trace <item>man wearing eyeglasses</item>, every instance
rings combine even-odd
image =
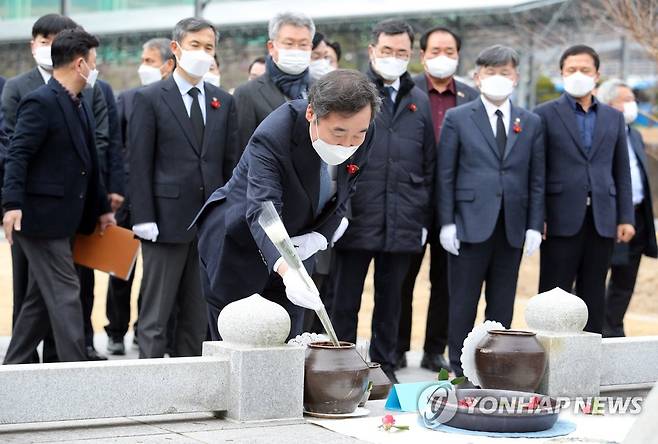
[[[256,128],[271,112],[287,101],[299,99],[307,99],[307,95],[310,78],[308,69],[311,61],[312,42],[315,31],[313,20],[305,14],[292,12],[279,13],[271,19],[268,26],[269,39],[267,45],[269,55],[265,58],[266,72],[259,77],[238,87],[234,92],[238,113],[238,138],[240,149],[244,150]]]

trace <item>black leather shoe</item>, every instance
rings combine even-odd
[[[439,372],[443,368],[449,371],[450,367],[445,357],[441,354],[436,354],[424,353],[423,357],[421,361],[420,367],[426,369],[436,372]]]
[[[399,370],[407,367],[407,364],[406,353],[404,352],[397,354],[395,367],[394,370]]]
[[[111,355],[125,355],[125,347],[124,343],[123,338],[116,338],[108,337],[107,350]]]
[[[387,377],[388,377],[392,384],[399,384],[399,382],[392,367],[388,366],[381,366],[382,371],[384,372]]]
[[[105,356],[100,354],[92,347],[87,347],[86,350],[87,359],[90,361],[101,361],[109,359]]]

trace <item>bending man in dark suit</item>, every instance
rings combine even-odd
[[[312,292],[292,273],[258,223],[262,202],[272,201],[307,267],[312,268],[315,253],[342,235],[338,227],[345,214],[347,201],[354,191],[357,178],[365,166],[374,131],[372,123],[379,104],[378,92],[366,77],[356,71],[338,70],[328,74],[314,84],[307,100],[292,101],[283,105],[266,118],[253,135],[230,181],[213,194],[197,217],[203,291],[208,305],[208,322],[213,340],[220,340],[216,322],[220,311],[229,303],[257,293],[282,305],[291,316],[291,336],[301,333],[304,307],[314,309],[321,304],[317,291]]]
[[[130,194],[135,234],[142,239],[142,252],[144,260],[141,290],[142,301],[139,313],[139,340],[140,358],[164,357],[167,324],[174,307],[178,306],[173,354],[177,356],[200,356],[202,343],[206,336],[206,307],[201,294],[196,233],[188,227],[211,193],[226,182],[230,176],[238,155],[236,115],[234,101],[228,93],[204,81],[202,76],[208,71],[216,50],[217,33],[213,25],[203,19],[189,18],[176,23],[170,46],[177,59],[177,66],[172,76],[141,89],[135,95],[132,118],[129,123],[130,165]]]
[[[622,113],[598,101],[592,94],[599,75],[599,57],[592,47],[577,45],[567,49],[560,58],[560,66],[566,92],[558,99],[540,105],[535,111],[542,118],[546,145],[546,239],[541,249],[539,292],[544,292],[557,287],[570,292],[575,288],[575,294],[586,302],[589,316],[585,331],[602,333],[605,310],[604,304],[606,276],[609,268],[615,239],[619,242],[629,242],[635,233],[629,161],[626,139],[626,126]]]
[[[8,153],[4,184],[3,207],[6,212],[3,219],[5,234],[10,243],[19,243],[30,264],[28,289],[17,319],[4,363],[32,363],[34,350],[51,327],[58,356],[61,361],[86,360],[79,280],[72,258],[72,238],[77,233],[90,234],[99,222],[102,230],[115,223],[101,178],[94,140],[94,119],[81,93],[96,66],[96,49],[99,40],[79,28],[60,32],[52,44],[53,76],[49,82],[24,98],[18,110],[15,130]]]
[[[501,322],[507,329],[511,325],[519,267],[525,242],[526,254],[531,255],[540,246],[544,207],[544,148],[541,122],[538,116],[512,104],[509,99],[518,81],[518,55],[512,48],[496,45],[482,51],[476,60],[477,70],[475,79],[481,93],[481,99],[450,110],[446,114],[439,145],[438,176],[438,209],[441,245],[448,252],[449,290],[449,353],[451,369],[459,376],[463,373],[461,366],[461,349],[464,340],[473,327],[483,283],[485,283],[486,319]]]
[[[647,168],[647,159],[641,133],[630,126],[637,118],[638,108],[634,93],[630,87],[619,79],[610,79],[601,84],[597,91],[597,97],[600,102],[607,104],[623,113],[625,122],[627,124],[626,133],[630,165],[633,204],[635,213],[635,236],[628,244],[616,243],[613,251],[611,271],[607,287],[605,304],[606,310],[603,334],[607,337],[618,337],[625,336],[623,320],[633,293],[642,256],[658,258],[658,251],[655,230],[651,190]]]
[[[426,31],[420,39],[421,57],[425,70],[423,74],[418,75],[413,79],[417,87],[429,95],[435,138],[438,143],[445,114],[449,109],[469,102],[477,98],[479,94],[476,90],[454,78],[458,65],[461,40],[457,35],[448,29],[439,26]],[[429,276],[431,287],[425,334],[424,351],[420,367],[438,372],[442,368],[450,368],[443,355],[447,346],[448,334],[448,289],[447,254],[440,244],[434,221],[430,227],[428,242],[430,246],[430,269]],[[396,367],[401,368],[406,367],[405,351],[410,350],[412,319],[412,303],[414,287],[425,253],[424,249],[412,258],[410,269],[403,284],[399,331],[398,337]]]
[[[311,58],[312,42],[315,32],[315,26],[311,18],[303,14],[286,12],[278,14],[270,20],[268,27],[269,38],[267,45],[269,54],[265,59],[266,70],[265,74],[238,87],[234,93],[238,111],[239,137],[240,150],[244,150],[252,134],[262,121],[275,109],[288,100],[306,99],[310,80],[308,68]]]

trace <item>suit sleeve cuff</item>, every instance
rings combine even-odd
[[[275,272],[276,273],[279,267],[284,261],[283,257],[280,257],[274,264],[273,268],[273,272]]]

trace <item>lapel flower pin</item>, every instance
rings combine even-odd
[[[396,421],[393,415],[388,414],[382,417],[382,423],[379,427],[379,429],[383,429],[385,431],[396,431],[409,430],[409,426],[405,425],[396,425]]]
[[[520,123],[520,118],[516,118],[514,122],[513,129],[514,133],[519,134],[522,130]]]
[[[359,170],[359,166],[355,164],[351,163],[346,165],[346,169],[349,174],[352,175],[356,174]]]
[[[412,112],[416,112],[417,108],[416,104],[412,103],[408,106],[408,109]]]
[[[221,105],[220,101],[215,97],[213,97],[210,104],[213,109],[218,109]]]

